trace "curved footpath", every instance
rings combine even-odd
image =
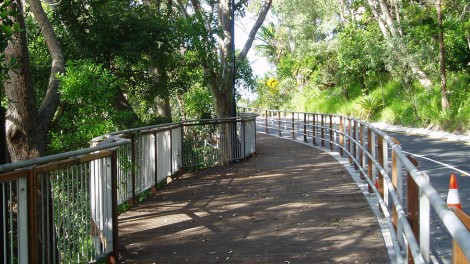
[[[119,216],[119,238],[121,263],[309,263],[388,263],[386,249],[377,221],[364,196],[344,167],[328,154],[317,149],[296,142],[265,135],[257,134],[257,155],[248,161],[221,167],[217,167],[184,175],[148,199]]]

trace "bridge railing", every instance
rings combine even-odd
[[[108,134],[92,140],[92,147],[84,149],[0,166],[0,263],[87,263],[116,256],[118,247],[117,218],[119,211],[137,201],[141,194],[148,191],[155,191],[159,184],[163,184],[184,171],[217,165],[246,158],[255,153],[256,133],[255,115],[246,114],[236,118],[190,121],[132,129]]]
[[[458,216],[454,213],[455,209],[449,208],[438,193],[429,182],[429,177],[426,173],[419,171],[413,158],[404,154],[398,141],[384,132],[363,121],[349,117],[337,115],[271,110],[264,110],[241,108],[245,111],[259,114],[258,126],[267,133],[283,136],[287,136],[337,152],[342,156],[347,156],[351,165],[360,173],[362,180],[366,182],[370,193],[375,193],[383,216],[387,223],[391,238],[392,244],[389,251],[392,261],[398,263],[430,263],[430,206],[435,211],[454,240],[454,258],[470,260],[470,233],[464,224],[470,225],[470,221]],[[456,214],[462,216],[461,211]]]

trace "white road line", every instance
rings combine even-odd
[[[413,156],[421,158],[438,164],[461,173],[461,176],[470,176],[470,173],[467,172],[456,168],[456,167],[450,165],[445,163],[443,163],[439,161],[428,158],[423,155],[420,155],[404,151],[403,151],[404,153],[413,155]]]

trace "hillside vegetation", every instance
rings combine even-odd
[[[273,6],[273,12],[278,20],[264,26],[259,35],[260,44],[256,46],[258,54],[267,57],[276,70],[260,79],[256,88],[257,100],[248,103],[253,107],[351,115],[373,121],[383,121],[395,124],[432,127],[454,132],[465,132],[470,130],[470,7],[466,1],[390,1],[380,0],[358,1],[328,0],[307,5],[300,1],[281,0]]]

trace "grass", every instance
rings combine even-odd
[[[347,115],[371,121],[380,121],[407,126],[422,127],[433,127],[452,132],[458,132],[462,133],[470,131],[470,77],[470,73],[449,74],[448,96],[451,104],[450,109],[443,111],[441,107],[441,95],[439,83],[430,89],[425,89],[417,83],[406,85],[400,80],[395,79],[385,80],[369,80],[367,84],[369,89],[367,94],[363,94],[360,85],[356,83],[350,84],[347,90],[348,97],[346,97],[345,88],[335,87],[324,90],[320,90],[314,87],[306,87],[292,95],[291,100],[281,109],[300,111]]]

